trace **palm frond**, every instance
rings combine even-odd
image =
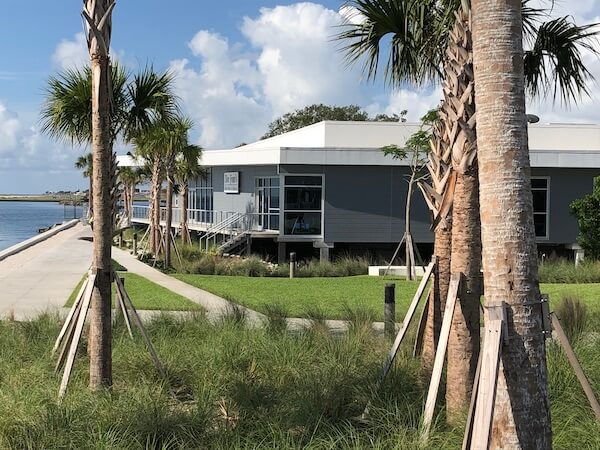
[[[590,95],[588,83],[594,80],[592,73],[585,67],[583,56],[586,51],[598,57],[600,53],[594,44],[600,31],[597,24],[579,26],[575,24],[567,17],[561,17],[543,23],[537,27],[535,41],[532,49],[525,52],[524,62],[526,87],[529,95],[545,97],[551,95],[554,102],[559,95],[562,103],[577,102],[581,97]]]
[[[153,68],[149,66],[139,73],[135,75],[132,82],[128,87],[129,98],[131,99],[131,108],[129,112],[125,134],[127,140],[131,140],[136,133],[149,129],[155,122],[174,120],[179,112],[178,99],[173,90],[173,74],[169,71],[160,73],[155,72]]]
[[[342,24],[342,30],[334,38],[342,43],[341,51],[346,54],[346,61],[350,66],[362,62],[363,72],[367,79],[373,80],[378,73],[383,46],[390,43],[384,70],[384,80],[390,85],[395,87],[405,82],[420,84],[439,80],[442,74],[441,69],[444,56],[445,44],[440,45],[440,40],[446,43],[448,20],[453,21],[453,15],[449,13],[457,1],[440,2],[431,0],[351,0],[346,5],[355,10],[357,20]]]

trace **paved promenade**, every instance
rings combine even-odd
[[[91,237],[91,228],[78,225],[72,228],[61,232],[45,241],[37,244],[0,262],[0,317],[13,317],[17,320],[26,320],[35,317],[44,311],[60,311],[67,299],[91,264],[92,248],[91,242],[80,239]]]

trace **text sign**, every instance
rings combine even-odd
[[[224,193],[233,193],[235,194],[239,193],[239,172],[224,172]]]

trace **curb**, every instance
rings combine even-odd
[[[72,220],[26,240],[12,246],[0,252],[0,261],[1,261],[7,258],[46,240],[62,231],[66,230],[73,227],[80,222],[80,219],[74,219]]]

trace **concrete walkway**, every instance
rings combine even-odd
[[[90,227],[77,226],[63,231],[48,239],[9,257],[0,262],[0,317],[12,317],[16,320],[28,320],[36,317],[43,312],[60,310],[90,265],[92,253],[91,242],[80,239],[92,237]]]
[[[114,260],[124,267],[130,272],[141,276],[202,306],[206,311],[206,315],[209,320],[217,320],[229,313],[235,308],[242,310],[250,323],[254,325],[262,325],[266,319],[264,315],[248,308],[235,304],[213,294],[190,285],[159,271],[140,261],[129,252],[113,247],[112,255]]]

